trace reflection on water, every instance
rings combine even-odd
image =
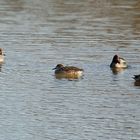
[[[115,74],[115,75],[120,73],[124,71],[126,68],[113,68],[111,69],[113,74]]]
[[[140,81],[135,81],[134,84],[136,86],[140,86]]]
[[[23,0],[5,0],[5,1],[7,4],[10,11],[13,11],[18,12],[23,10],[24,4]]]
[[[0,64],[0,73],[2,70],[2,64]]]
[[[133,28],[134,30],[133,31],[134,35],[139,35],[140,33],[140,21],[139,14],[137,14],[134,16],[134,20],[132,26],[133,24]],[[136,13],[140,13],[140,1],[138,1],[134,4],[134,8]]]
[[[75,80],[81,79],[83,76],[78,74],[55,74],[56,79],[62,79]]]
[[[16,140],[55,140],[92,140],[90,139],[113,140],[139,140],[140,136],[140,113],[139,109],[140,103],[140,89],[137,87],[138,83],[134,83],[133,75],[140,72],[140,46],[140,1],[137,0],[76,0],[5,0],[0,0],[0,48],[3,48],[6,53],[5,62],[2,66],[2,71],[0,74],[0,125],[1,129],[0,138],[3,140],[7,140],[11,139]],[[54,75],[51,69],[53,66],[60,63],[64,63],[68,65],[77,65],[84,69],[84,77],[67,77],[60,75]],[[109,65],[114,54],[118,54],[124,57],[132,68],[126,69],[116,69],[111,71]]]

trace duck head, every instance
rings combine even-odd
[[[120,60],[118,55],[114,55],[112,62],[116,63],[120,63]]]
[[[56,64],[58,65],[54,68],[52,69],[54,70],[58,70],[64,67],[62,64]]]

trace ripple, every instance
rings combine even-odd
[[[139,32],[140,34],[139,23],[139,4],[138,0],[130,1],[125,0],[116,2],[112,0],[82,1],[78,1],[50,0],[46,1],[40,0],[32,1],[12,0],[0,0],[0,13],[1,17],[0,21],[0,36],[1,48],[4,48],[5,58],[5,63],[1,66],[0,79],[1,90],[0,93],[0,124],[2,128],[0,136],[3,139],[44,139],[65,139],[69,140],[73,139],[122,139],[126,140],[133,139],[138,140],[140,136],[139,133],[140,129],[139,124],[140,120],[139,103],[140,96],[139,92],[140,86],[132,79],[133,75],[138,74],[140,67],[139,62],[140,58],[139,53],[140,49]],[[57,79],[56,78],[52,69],[57,63],[62,63],[66,65],[74,65],[84,69],[84,77],[77,80]],[[124,57],[127,61],[130,67],[122,71],[112,72],[109,66],[114,54],[118,54]]]

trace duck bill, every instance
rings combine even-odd
[[[52,69],[52,70],[56,70],[56,67]]]

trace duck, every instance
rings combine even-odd
[[[56,73],[57,77],[61,78],[59,77],[64,78],[78,78],[83,75],[84,70],[80,68],[73,66],[65,66],[62,64],[57,64],[55,68],[52,69],[55,70],[55,75]]]
[[[134,75],[134,77],[133,77],[135,80],[140,82],[140,75]]]
[[[4,61],[4,56],[2,48],[0,48],[0,63],[3,63]]]
[[[110,65],[111,68],[127,68],[128,67],[125,59],[118,56],[119,55],[114,55],[114,56]]]

